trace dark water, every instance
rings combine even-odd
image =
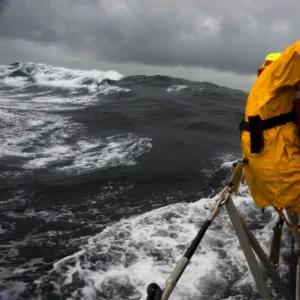
[[[238,129],[247,97],[245,93],[208,83],[195,82],[163,76],[138,76],[122,77],[118,72],[82,71],[31,64],[16,64],[0,67],[0,206],[0,291],[12,299],[145,299],[147,285],[153,281],[163,284],[214,204],[214,196],[224,185],[231,170],[230,163],[240,158],[239,133]],[[231,226],[225,213],[221,213],[216,225],[213,225],[172,295],[172,299],[258,299],[258,294]],[[243,186],[237,204],[261,242],[266,248],[275,215],[269,210],[263,216],[251,201],[247,188]],[[283,260],[287,260],[288,252],[284,247]],[[282,273],[286,274],[286,268],[282,265]]]

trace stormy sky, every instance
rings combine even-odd
[[[248,90],[259,66],[268,52],[282,51],[299,38],[300,18],[300,0],[146,0],[0,0],[0,65],[20,61],[31,61],[75,68],[93,68],[103,70],[115,69],[125,75],[134,74],[162,74],[202,81],[210,81],[221,85]]]

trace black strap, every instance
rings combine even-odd
[[[264,139],[263,134],[262,121],[259,115],[255,115],[257,116],[250,116],[248,117],[249,121],[250,140],[251,142],[251,153],[260,153],[261,148],[264,146]]]
[[[297,124],[297,115],[295,110],[292,110],[291,112],[279,115],[268,119],[262,120],[259,115],[253,116],[248,117],[249,122],[242,121],[239,127],[240,131],[246,131],[250,132],[250,148],[251,153],[260,153],[261,149],[264,145],[263,131],[279,126],[284,125],[289,122],[293,122]]]
[[[291,112],[283,114],[267,119],[261,121],[262,126],[262,130],[267,130],[275,127],[278,126],[284,125],[289,122],[293,122],[296,123],[297,121],[296,115],[295,111],[291,111]],[[249,131],[250,133],[250,126],[248,122],[242,121],[239,127],[240,131]]]

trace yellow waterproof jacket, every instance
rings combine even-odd
[[[251,153],[250,148],[250,133],[247,131],[242,131],[241,136],[241,143],[243,158],[248,160],[248,164],[245,167],[245,179],[255,202],[259,207],[272,206],[280,209],[286,208],[300,214],[300,146],[298,129],[295,123],[289,122],[289,123],[263,131],[264,145],[259,153]],[[299,40],[282,52],[281,56],[265,69],[256,80],[249,94],[245,110],[244,121],[248,122],[248,117],[251,116],[259,115],[262,120],[277,116],[292,111],[295,87],[300,82],[300,40]]]

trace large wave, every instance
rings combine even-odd
[[[0,78],[3,83],[16,87],[25,87],[31,85],[37,85],[47,87],[56,87],[68,89],[85,88],[91,91],[95,91],[98,85],[102,83],[105,80],[117,81],[123,78],[123,75],[118,72],[113,70],[111,71],[88,70],[70,69],[62,67],[55,67],[44,64],[29,63],[17,63],[9,65],[0,65]]]
[[[124,76],[116,71],[100,71],[94,70],[88,71],[49,66],[44,64],[24,63],[16,63],[8,66],[0,66],[0,119],[2,128],[0,134],[0,157],[6,164],[7,170],[2,169],[2,177],[13,178],[34,169],[43,169],[70,172],[78,174],[120,166],[134,165],[136,157],[148,152],[151,148],[150,139],[142,138],[128,132],[103,136],[90,137],[85,135],[85,129],[83,125],[75,121],[70,117],[56,112],[76,110],[93,106],[106,100],[102,97],[112,93],[126,92],[130,90],[113,85]]]

